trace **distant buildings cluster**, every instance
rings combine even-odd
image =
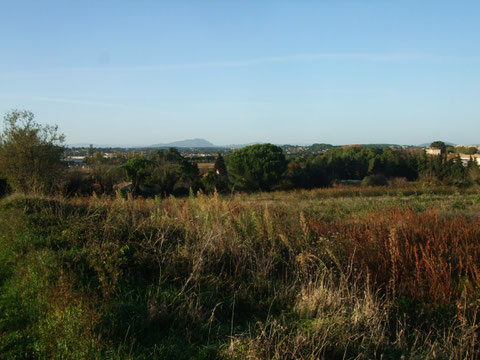
[[[476,161],[479,166],[480,166],[480,153],[472,154],[454,153],[447,154],[447,160],[453,159],[456,159],[458,156],[462,162],[463,166],[467,166],[469,161],[471,160]],[[429,147],[425,150],[427,154],[427,155],[436,156],[441,155],[442,153],[442,149],[434,147]],[[480,146],[476,146],[466,145],[468,146],[460,145],[456,145],[455,148],[476,148],[479,153],[480,151]]]

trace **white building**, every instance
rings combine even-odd
[[[437,148],[432,148],[430,147],[426,149],[426,153],[429,155],[440,155],[441,153],[441,149]]]
[[[471,158],[472,159],[477,162],[477,163],[480,167],[480,154],[469,155],[465,154],[460,154],[460,157],[462,162],[464,166],[468,166],[467,165]]]

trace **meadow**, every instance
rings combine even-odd
[[[476,188],[405,186],[397,187],[340,187],[324,189],[225,195],[218,194],[146,199],[120,196],[106,197],[97,196],[72,198],[12,195],[0,201],[0,359],[49,358],[74,359],[479,359],[480,253],[480,191]]]

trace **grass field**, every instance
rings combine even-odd
[[[0,359],[45,358],[164,359],[479,359],[480,251],[480,192],[476,189],[405,187],[393,188],[343,187],[308,191],[205,196],[199,195],[188,198],[144,199],[95,197],[70,199],[14,196],[3,199],[0,204]]]

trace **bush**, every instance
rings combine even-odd
[[[9,191],[9,188],[6,179],[0,179],[0,197],[7,195]]]
[[[66,179],[61,188],[61,192],[63,195],[68,197],[73,196],[80,196],[91,195],[93,192],[92,182],[82,170],[78,169],[71,169],[66,175]]]
[[[0,173],[6,178],[9,185],[16,191],[27,193],[31,192],[50,193],[58,187],[66,166],[62,161],[64,136],[58,133],[58,126],[40,125],[34,121],[34,113],[16,110],[4,115],[5,127],[0,137]]]
[[[383,175],[377,174],[373,174],[375,175],[370,175],[365,177],[362,181],[362,185],[365,186],[384,186],[388,184],[388,182],[385,176]]]

